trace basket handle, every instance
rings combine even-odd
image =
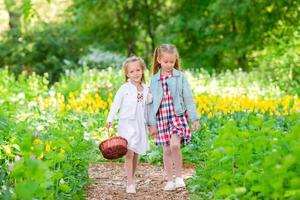
[[[107,129],[107,138],[111,137],[109,135],[109,126]]]
[[[116,136],[116,135],[113,130],[113,134],[110,134],[110,128],[108,126],[107,130],[107,134],[106,132],[107,138],[114,136]]]

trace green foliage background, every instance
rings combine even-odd
[[[176,45],[180,52],[184,68],[203,68],[211,72],[215,71],[219,72],[228,69],[242,68],[247,71],[258,68],[269,77],[282,83],[282,87],[291,87],[299,84],[299,12],[300,2],[295,0],[255,1],[246,0],[241,2],[232,0],[226,1],[215,0],[211,1],[181,0],[147,0],[143,1],[131,0],[127,1],[77,0],[71,0],[58,21],[47,22],[43,17],[44,13],[39,11],[39,7],[45,7],[56,4],[58,9],[62,1],[56,0],[49,1],[15,0],[3,0],[3,8],[9,15],[9,27],[0,40],[0,67],[9,66],[16,72],[23,70],[35,71],[41,74],[45,72],[49,72],[51,81],[58,80],[59,74],[67,68],[77,68],[78,60],[92,47],[120,54],[124,56],[135,54],[144,57],[149,68],[151,64],[151,57],[155,47],[162,43],[172,43]]]

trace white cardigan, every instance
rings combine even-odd
[[[135,114],[137,106],[137,89],[135,85],[134,85],[129,81],[128,81],[120,87],[115,96],[108,116],[107,121],[108,122],[112,122],[119,110],[119,119],[135,119]],[[149,87],[148,87],[144,84],[142,84],[143,88],[143,104],[145,108],[145,106],[146,98],[149,91]]]

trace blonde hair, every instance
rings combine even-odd
[[[161,57],[162,53],[167,53],[174,54],[176,57],[175,65],[174,68],[178,70],[180,69],[180,60],[178,51],[176,47],[177,46],[175,46],[171,44],[161,44],[160,46],[156,47],[155,51],[154,51],[152,67],[153,74],[156,74],[159,70],[161,67],[157,60],[157,59]]]
[[[129,81],[128,80],[127,74],[128,72],[128,65],[131,63],[138,61],[141,67],[142,71],[143,72],[141,81],[144,83],[145,82],[145,78],[144,73],[146,69],[146,66],[144,60],[140,57],[136,56],[132,56],[128,58],[124,61],[123,66],[124,74],[125,78],[125,82]]]

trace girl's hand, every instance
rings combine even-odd
[[[196,132],[197,131],[200,129],[200,124],[198,120],[197,120],[193,122],[193,128]]]
[[[158,131],[156,126],[150,126],[150,133],[152,136],[156,135]]]
[[[112,127],[112,122],[107,122],[106,125],[107,129],[108,128]]]

